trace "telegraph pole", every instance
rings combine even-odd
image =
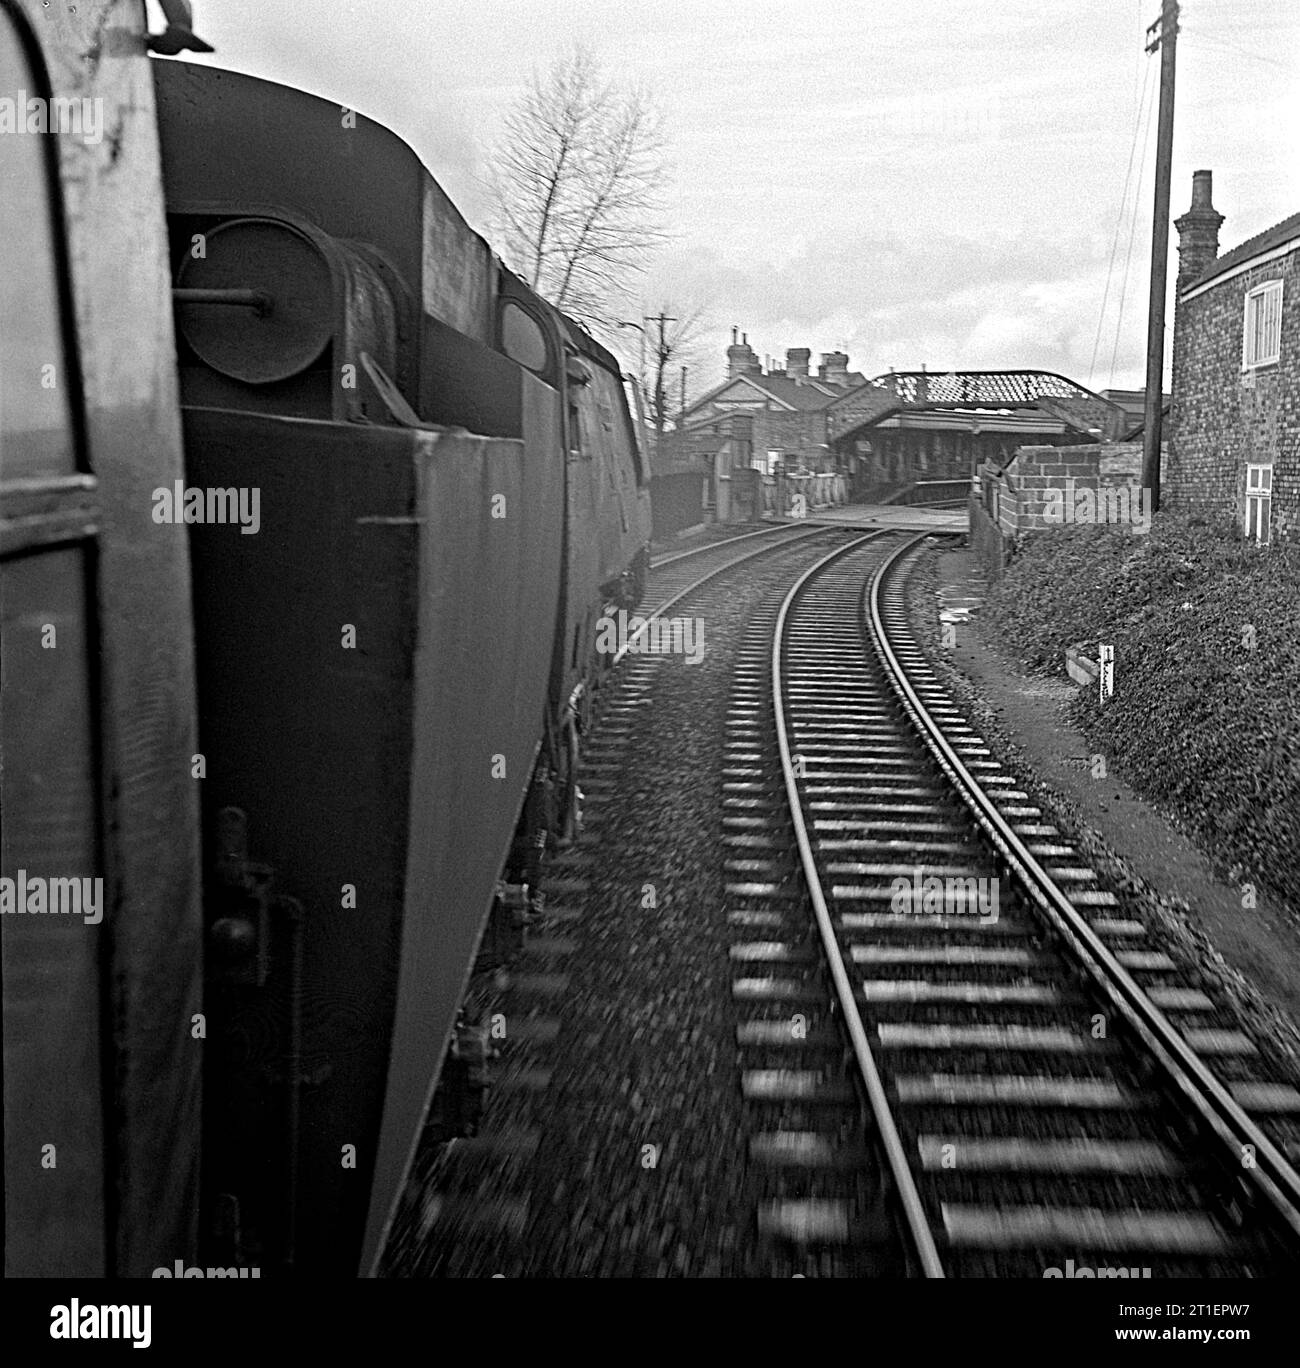
[[[656,452],[656,465],[662,464],[662,445],[666,399],[664,384],[664,369],[671,352],[666,340],[666,325],[679,320],[665,314],[662,310],[658,316],[643,316],[644,323],[658,323],[658,338],[656,362],[655,406]]]
[[[1160,509],[1160,481],[1165,312],[1167,280],[1176,47],[1179,10],[1178,0],[1163,0],[1161,15],[1148,29],[1147,54],[1160,50],[1161,63],[1149,305],[1144,426],[1143,485],[1150,490],[1152,511]]]

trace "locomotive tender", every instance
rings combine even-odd
[[[373,1272],[453,1035],[468,976],[490,918],[529,899],[544,845],[577,824],[575,772],[583,721],[608,659],[596,651],[597,621],[640,597],[649,546],[649,474],[631,394],[612,355],[504,268],[401,139],[356,112],[282,86],[202,65],[151,59],[138,0],[82,0],[76,7],[0,0],[0,97],[100,103],[102,137],[77,127],[0,138],[0,576],[4,606],[3,875],[104,880],[103,923],[16,911],[0,918],[4,981],[6,1264],[10,1275],[146,1276],[179,1260],[340,1274]],[[198,46],[178,27],[154,47]]]

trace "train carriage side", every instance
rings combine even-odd
[[[602,619],[633,607],[642,596],[649,559],[650,521],[649,466],[639,427],[629,408],[626,380],[615,357],[573,321],[561,318],[569,350],[567,402],[567,496],[569,537],[566,548],[563,652],[557,662],[555,690],[565,704],[560,724],[567,735],[566,754],[580,754],[580,735],[587,722],[594,695],[613,656],[605,649],[609,634],[599,631]]]
[[[0,0],[0,101],[20,122],[0,134],[0,600],[3,610],[3,685],[0,694],[0,803],[4,811],[1,873],[27,894],[0,917],[3,976],[4,1237],[6,1276],[148,1276],[154,1267],[195,1257],[199,1156],[201,923],[192,630],[186,529],[152,520],[153,491],[183,476],[163,209],[153,94],[144,43],[144,6],[123,0],[83,0],[74,6]],[[97,910],[75,898],[54,913],[50,880],[103,881]]]

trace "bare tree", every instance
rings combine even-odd
[[[491,187],[496,206],[496,243],[508,265],[555,305],[585,323],[599,327],[611,323],[652,250],[663,241],[664,141],[660,119],[648,95],[640,89],[620,90],[605,81],[591,53],[578,46],[543,78],[535,74],[529,89],[505,119],[505,135],[489,161]]]

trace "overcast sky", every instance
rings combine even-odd
[[[218,0],[197,0],[196,30],[217,48],[209,62],[302,87],[381,120],[410,142],[474,226],[487,225],[483,162],[504,114],[531,76],[580,39],[613,76],[650,87],[666,116],[672,147],[671,229],[676,236],[645,280],[645,308],[703,303],[714,327],[691,388],[721,380],[730,326],[740,326],[761,355],[807,345],[816,354],[843,346],[856,370],[1036,367],[1059,371],[1095,388],[1142,385],[1158,62],[1143,55],[1144,28],[1156,18],[1160,0],[745,0]],[[1172,198],[1174,218],[1189,206],[1193,169],[1212,168],[1223,251],[1300,209],[1300,0],[1184,0],[1179,41]],[[1141,189],[1121,206],[1144,80],[1148,78]]]

